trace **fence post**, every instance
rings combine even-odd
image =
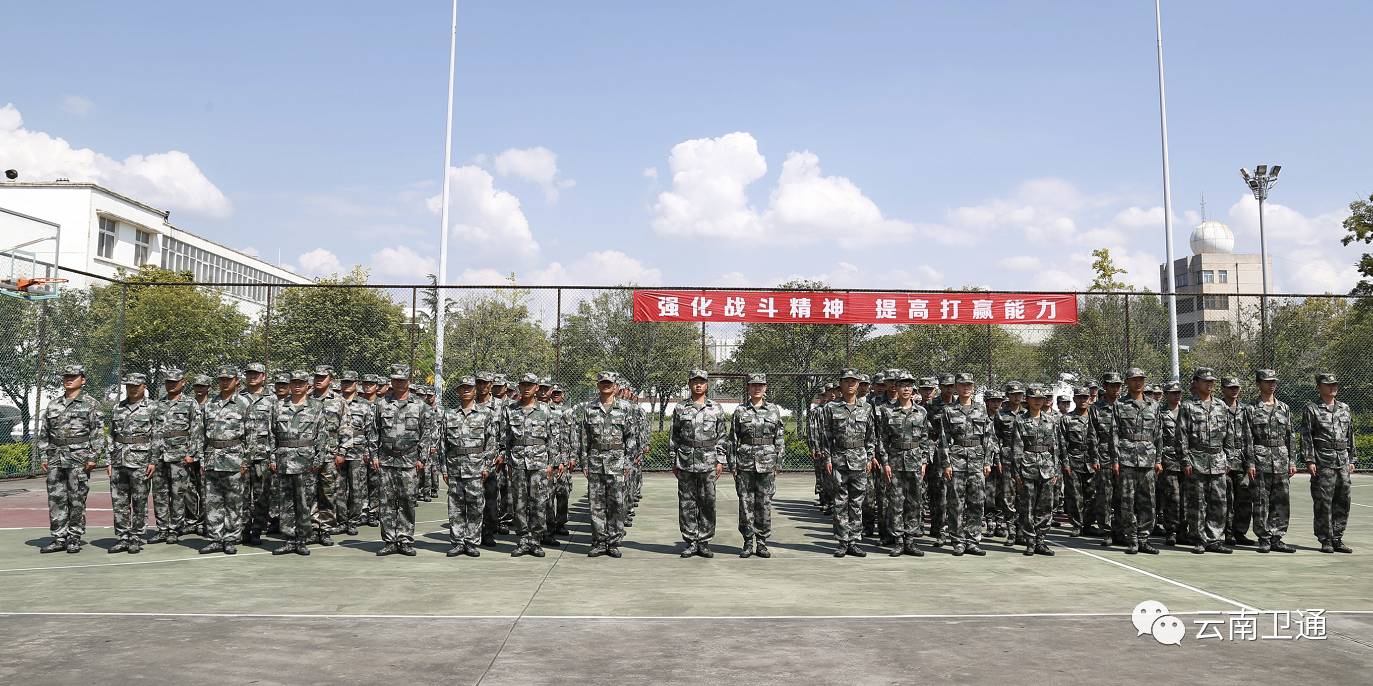
[[[266,296],[266,306],[263,331],[263,348],[262,353],[264,366],[270,370],[271,365],[271,324],[273,309],[273,295],[274,287],[268,284]],[[270,379],[266,382],[271,383]]]
[[[555,317],[554,348],[555,358],[553,368],[554,377],[557,378],[560,370],[560,342],[561,320],[561,287],[555,290]]]
[[[413,371],[417,343],[416,330],[418,325],[417,316],[417,287],[411,286],[412,297],[410,318],[409,355],[409,366]],[[439,305],[442,306],[442,298],[439,298]]]
[[[1124,339],[1126,367],[1132,366],[1131,335],[1130,297],[1127,293],[1124,297]]]

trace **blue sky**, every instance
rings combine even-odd
[[[839,286],[1069,288],[1087,285],[1090,249],[1110,246],[1138,285],[1155,288],[1163,247],[1152,2],[949,2],[829,3],[460,2],[454,134],[454,215],[449,280],[487,283],[512,270],[525,282],[771,285],[791,277],[823,278]],[[26,3],[8,11],[0,35],[9,55],[0,88],[0,155],[20,161],[28,181],[64,176],[100,181],[170,210],[177,225],[315,274],[364,263],[380,282],[414,282],[436,264],[449,4],[428,0],[402,3]],[[1342,291],[1352,285],[1358,250],[1337,245],[1346,205],[1371,193],[1367,29],[1373,18],[1368,2],[1173,1],[1163,3],[1177,250],[1183,256],[1204,193],[1209,214],[1234,228],[1240,250],[1257,251],[1256,215],[1235,170],[1266,161],[1285,165],[1268,214],[1276,284],[1284,290]]]

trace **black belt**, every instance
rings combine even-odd
[[[956,446],[963,447],[976,447],[982,445],[981,439],[966,439],[960,438],[953,441]]]
[[[1153,440],[1153,436],[1148,434],[1126,434],[1121,436],[1127,440],[1139,442],[1147,442]]]
[[[697,449],[711,449],[715,448],[719,441],[719,439],[714,439],[700,440],[687,438],[682,440],[683,444],[689,447]]]
[[[852,443],[845,440],[835,439],[834,443],[834,447],[840,450],[865,448],[866,446],[865,442],[856,442]]]
[[[517,447],[543,446],[547,444],[547,438],[529,437],[520,437],[515,439],[513,445]]]
[[[85,443],[90,441],[91,435],[88,433],[65,438],[51,438],[49,442],[53,445],[59,447],[65,447]]]
[[[1258,442],[1257,444],[1265,447],[1272,448],[1282,447],[1286,446],[1286,441],[1277,439],[1266,440]]]
[[[419,449],[419,445],[417,444],[405,449],[400,449],[394,446],[383,445],[379,449],[384,453],[392,457],[404,457]]]
[[[739,444],[744,445],[758,446],[761,445],[770,445],[774,444],[774,437],[761,437],[743,436],[739,438]]]
[[[150,435],[142,435],[140,436],[115,436],[114,441],[119,444],[126,445],[145,445],[150,443],[152,439]]]
[[[167,431],[163,433],[163,438],[190,437],[190,432],[186,430],[176,430],[172,431]]]
[[[458,456],[464,456],[478,454],[482,453],[486,451],[485,447],[481,446],[473,446],[471,447],[465,447],[451,448],[449,452]]]
[[[1219,454],[1225,449],[1220,446],[1190,446],[1190,450],[1202,452],[1210,454]]]
[[[275,447],[282,448],[296,448],[313,447],[316,442],[312,439],[288,439],[284,440],[278,440]]]
[[[224,449],[243,446],[245,440],[241,437],[229,439],[207,439],[206,443],[208,447],[218,449]]]
[[[892,441],[888,447],[891,450],[908,450],[916,447],[916,443],[912,441]]]
[[[1313,440],[1313,448],[1317,450],[1338,451],[1347,451],[1348,449],[1347,445],[1328,442],[1329,441]]]
[[[1026,453],[1037,454],[1042,454],[1051,452],[1051,449],[1047,448],[1041,449],[1032,449],[1026,448],[1022,451]]]

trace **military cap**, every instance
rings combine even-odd
[[[216,378],[235,378],[239,376],[239,371],[235,366],[229,365],[225,365],[218,368]]]
[[[1048,398],[1049,396],[1046,388],[1039,384],[1032,384],[1028,386],[1026,394],[1027,398]]]
[[[930,389],[937,388],[938,384],[935,377],[929,376],[921,377],[919,381],[919,388],[924,389]]]
[[[907,370],[898,370],[893,378],[896,382],[906,382],[915,383],[917,380],[914,374]]]
[[[195,376],[193,383],[194,386],[210,386],[212,382],[209,376],[204,374],[200,374]]]
[[[767,384],[767,378],[765,373],[749,373],[747,377],[746,383],[751,384]]]
[[[872,374],[871,378],[873,384],[881,383],[885,383],[887,380],[887,373],[883,371],[879,371]]]
[[[502,374],[494,374],[492,383],[496,386],[508,386],[508,381],[506,375]]]
[[[409,379],[410,377],[411,371],[409,366],[404,364],[392,364],[389,368],[389,379]]]
[[[333,366],[325,364],[315,365],[313,373],[318,376],[332,376],[334,372]]]
[[[698,368],[693,368],[689,373],[688,380],[691,381],[696,379],[709,380],[709,375],[706,370]]]
[[[1102,384],[1118,384],[1123,383],[1120,373],[1113,371],[1107,371],[1102,374]]]
[[[1170,381],[1163,385],[1163,389],[1165,393],[1181,393],[1183,389],[1179,381]]]
[[[83,365],[79,364],[68,364],[63,367],[61,374],[64,376],[85,376],[86,373]]]
[[[357,371],[353,370],[344,370],[339,377],[339,382],[355,382],[359,380],[359,375]]]
[[[1136,367],[1131,367],[1126,370],[1125,377],[1127,379],[1134,378],[1144,378],[1147,376],[1143,369]]]
[[[459,377],[456,385],[457,387],[470,386],[475,386],[476,382],[475,376],[470,375]]]
[[[1082,386],[1074,386],[1072,389],[1072,395],[1075,397],[1086,396],[1090,396],[1089,388]]]
[[[857,377],[861,385],[865,383],[871,385],[871,378],[867,374],[859,372]]]
[[[135,372],[125,373],[122,384],[127,385],[146,385],[147,379],[144,373]]]
[[[618,378],[616,372],[606,370],[600,372],[597,376],[597,382],[607,382],[618,383]]]
[[[1241,386],[1241,384],[1238,378],[1233,376],[1228,376],[1223,378],[1221,385],[1225,387],[1237,388]]]
[[[1088,389],[1100,389],[1101,387],[1097,381],[1093,380],[1088,380],[1086,385]]]
[[[839,377],[841,380],[851,378],[857,380],[861,380],[862,376],[856,369],[850,368],[845,368],[841,370]]]
[[[959,372],[954,378],[954,383],[976,383],[973,374],[966,372]]]
[[[273,382],[275,384],[289,384],[291,379],[291,374],[282,372],[276,375]]]
[[[544,376],[540,377],[539,384],[540,387],[552,387],[552,380],[550,376]]]
[[[565,392],[559,384],[552,385],[550,390],[550,394],[561,394]]]
[[[536,374],[532,373],[524,373],[519,379],[519,385],[527,384],[538,385],[540,381],[540,377]]]
[[[938,386],[945,386],[952,385],[957,382],[955,375],[948,373],[942,373],[937,375]]]
[[[1162,393],[1162,389],[1161,385],[1157,384],[1150,384],[1145,387],[1145,392],[1150,393]]]
[[[184,379],[184,370],[174,367],[163,370],[164,381],[180,381]]]
[[[825,384],[825,390],[830,391],[839,389],[839,383],[831,381]]]
[[[1205,381],[1216,381],[1216,376],[1214,371],[1212,368],[1203,366],[1204,367],[1197,367],[1194,372],[1193,377],[1194,380]]]
[[[1018,381],[1010,381],[1005,384],[1004,391],[1008,396],[1011,394],[1019,393],[1023,394],[1025,391],[1024,385]]]
[[[307,381],[311,380],[313,376],[312,373],[306,370],[297,369],[290,372],[289,380],[293,382],[296,381]]]
[[[1315,374],[1315,380],[1317,384],[1332,384],[1339,385],[1339,382],[1335,374],[1327,372],[1323,372]]]
[[[251,362],[245,365],[244,370],[246,372],[266,373],[266,368],[264,364],[259,362]]]
[[[1276,371],[1271,369],[1258,369],[1255,374],[1255,378],[1256,382],[1269,381],[1278,381],[1278,379]]]
[[[419,387],[419,394],[427,396],[435,395],[435,391],[432,385],[424,384],[420,384]]]
[[[1062,404],[1071,403],[1073,399],[1066,395],[1061,395],[1056,397],[1057,402]]]
[[[983,392],[984,400],[1004,400],[1005,396],[1002,392],[994,387],[990,387]]]
[[[483,370],[476,371],[474,376],[477,381],[488,382],[494,381],[494,373]]]

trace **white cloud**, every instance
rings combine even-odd
[[[209,180],[186,153],[174,150],[159,153],[131,155],[118,161],[88,148],[74,148],[66,140],[25,128],[21,113],[11,103],[0,108],[0,159],[4,159],[7,167],[19,169],[26,180],[50,180],[63,176],[75,182],[90,182],[100,184],[154,206],[216,218],[225,218],[232,214],[232,205],[225,195]]]
[[[1355,266],[1362,253],[1361,246],[1345,247],[1339,241],[1346,234],[1341,223],[1348,213],[1342,209],[1310,217],[1288,206],[1270,201],[1264,204],[1264,229],[1268,242],[1268,253],[1272,269],[1270,277],[1274,290],[1307,293],[1347,293],[1361,278]],[[1245,193],[1229,208],[1228,215],[1231,229],[1237,235],[1237,251],[1259,252],[1259,228],[1257,200]]]
[[[575,187],[575,180],[558,178],[557,155],[547,148],[540,146],[525,149],[510,148],[497,155],[494,159],[494,165],[498,175],[502,177],[512,177],[536,184],[542,188],[548,201],[552,203],[558,201],[559,189]]]
[[[484,255],[511,255],[521,257],[531,257],[539,251],[539,245],[531,233],[528,220],[517,197],[506,191],[495,188],[493,178],[487,171],[475,166],[465,166],[450,169],[450,224],[453,238],[458,242],[452,248],[463,252]],[[439,213],[441,208],[441,195],[428,197],[427,206],[433,213]]]
[[[777,285],[787,282],[803,280],[820,282],[832,287],[843,288],[890,288],[895,290],[914,289],[935,289],[946,288],[943,271],[928,265],[916,265],[909,268],[876,269],[869,267],[863,267],[847,261],[840,261],[832,268],[817,274],[793,274],[773,279],[771,283]]]
[[[373,276],[383,278],[398,279],[406,283],[419,283],[424,281],[425,274],[437,274],[437,260],[433,257],[420,255],[410,247],[403,246],[385,247],[373,253],[369,262]]]
[[[90,99],[77,95],[67,95],[62,98],[61,105],[61,109],[65,112],[74,116],[83,117],[87,115],[92,111],[94,104]]]
[[[1003,258],[998,261],[998,266],[1003,269],[1011,271],[1036,271],[1041,269],[1042,265],[1041,261],[1038,257],[1025,255]]]
[[[344,269],[338,257],[330,251],[324,248],[317,248],[299,256],[298,261],[301,273],[307,276],[316,277],[327,276],[343,273]]]
[[[721,275],[711,282],[712,286],[744,288],[753,286],[751,280],[741,272],[737,271],[733,271]]]
[[[246,246],[239,249],[239,252],[254,257],[260,257],[260,253],[256,247],[250,246]]]
[[[647,167],[642,171],[642,175],[646,178],[655,180],[658,179],[659,175],[658,169],[655,167]]]
[[[588,252],[566,263],[554,261],[535,269],[516,272],[516,283],[535,285],[580,285],[607,286],[632,284],[639,285],[657,285],[662,283],[662,271],[620,251],[614,249]],[[470,285],[493,285],[509,283],[510,271],[488,267],[482,268],[473,267],[462,270],[453,282]]]

